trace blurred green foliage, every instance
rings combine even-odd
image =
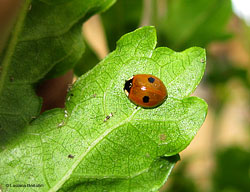
[[[232,36],[225,29],[232,15],[232,6],[230,0],[168,0],[148,1],[136,0],[138,1],[130,0],[120,0],[106,12],[102,14],[102,18],[105,28],[109,45],[112,51],[115,47],[115,43],[121,35],[130,31],[138,27],[142,22],[142,18],[144,11],[148,11],[149,19],[148,24],[156,26],[159,38],[159,46],[163,45],[175,50],[180,51],[193,46],[197,46],[206,47],[209,42],[216,40],[225,40]],[[142,9],[148,6],[152,9],[146,10]]]
[[[172,179],[172,182],[169,183],[168,188],[163,192],[197,192],[199,191],[196,184],[194,180],[186,174],[187,172],[187,166],[189,163],[189,161],[187,160],[182,160],[181,164],[176,168],[178,169],[174,169],[172,174],[170,178]]]
[[[157,19],[154,24],[160,29],[160,42],[175,50],[180,51],[185,49],[191,46],[196,46],[205,47],[211,42],[217,40],[224,40],[231,36],[225,29],[227,24],[229,20],[232,15],[232,6],[230,0],[167,0],[167,9],[163,18]],[[156,12],[158,11],[154,10]]]
[[[108,46],[111,51],[115,49],[117,40],[124,34],[138,28],[142,22],[144,14],[148,14],[148,19],[147,24],[156,26],[158,39],[158,46],[166,46],[176,51],[181,51],[187,48],[194,46],[206,47],[211,42],[217,40],[225,40],[233,35],[226,31],[226,27],[232,15],[232,6],[230,0],[168,0],[148,1],[136,0],[138,1],[130,0],[119,0],[107,11],[101,14],[102,21],[105,29]],[[90,54],[90,60],[93,61]],[[146,6],[148,10],[144,10]]]
[[[234,79],[240,80],[242,84],[246,89],[250,89],[250,84],[248,74],[248,70],[244,68],[240,67],[236,65],[226,57],[219,58],[211,55],[212,54],[208,54],[207,57],[207,61],[208,65],[206,74],[203,81],[206,85],[209,85],[213,93],[213,101],[210,102],[210,106],[214,108],[217,114],[222,110],[224,106],[227,102],[231,95],[230,92],[231,91],[228,86],[225,85],[231,80]]]
[[[120,37],[126,33],[130,32],[139,27],[140,21],[142,17],[143,11],[143,1],[141,0],[118,0],[111,8],[104,13],[101,14],[103,24],[104,24],[105,29],[110,50],[112,51],[115,49],[117,40],[121,38]]]
[[[249,175],[250,167],[250,151],[245,150],[240,147],[236,146],[232,146],[232,147],[218,151],[216,155],[216,165],[212,180],[213,182],[213,191],[216,192],[246,192],[250,190],[250,173]]]
[[[250,167],[250,151],[242,148],[238,146],[231,146],[217,151],[215,157],[215,168],[212,174],[211,183],[211,190],[207,189],[205,192],[209,191],[216,192],[245,192],[249,191],[250,187],[250,177],[249,173]],[[188,177],[188,172],[187,167],[190,161],[185,160],[181,162],[181,164],[173,172],[171,176],[172,182],[169,183],[168,188],[163,192],[195,192],[200,191],[198,185],[197,181],[194,181],[189,175]]]
[[[206,81],[207,83],[216,84],[224,84],[234,77],[235,78],[241,79],[244,84],[246,87],[250,87],[250,85],[248,79],[248,75],[247,70],[241,67],[241,68],[236,66],[227,58],[220,59],[212,56],[208,56],[208,60],[210,64],[209,66],[209,70],[211,71],[206,77]]]
[[[243,32],[241,37],[243,42],[245,46],[248,50],[249,52],[250,50],[250,25],[248,25],[243,21],[241,21],[241,25],[243,25]]]

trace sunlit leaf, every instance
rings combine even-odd
[[[179,156],[169,157],[177,154],[187,147],[196,134],[203,122],[207,112],[207,105],[202,99],[189,96],[198,84],[204,72],[205,66],[205,51],[199,47],[191,48],[181,53],[177,53],[167,48],[156,48],[156,30],[152,27],[144,27],[125,35],[118,41],[116,50],[110,54],[93,69],[78,79],[68,94],[65,110],[57,109],[46,112],[25,129],[22,135],[18,135],[15,140],[0,153],[0,180],[3,187],[8,183],[39,183],[44,185],[40,188],[32,188],[36,191],[141,191],[155,191],[161,187],[166,180]],[[123,90],[125,80],[137,73],[148,73],[159,77],[164,83],[168,89],[169,97],[161,106],[151,109],[144,109],[136,106],[128,99]],[[16,192],[19,188],[11,188]],[[109,115],[109,120],[105,117]]]

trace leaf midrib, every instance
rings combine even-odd
[[[50,192],[54,192],[59,190],[63,185],[70,177],[73,172],[78,166],[80,163],[90,151],[95,148],[97,144],[98,144],[108,135],[114,130],[124,124],[130,121],[136,113],[136,112],[141,109],[139,108],[135,110],[134,110],[132,114],[120,123],[115,125],[108,129],[100,136],[92,142],[92,144],[88,147],[86,151],[79,156],[79,157],[74,163],[71,167],[66,173],[49,191]]]

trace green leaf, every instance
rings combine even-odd
[[[182,50],[188,47],[193,46],[199,46],[204,47],[212,41],[223,40],[229,37],[229,35],[226,31],[226,27],[232,15],[232,6],[230,0],[167,0],[167,9],[166,14],[164,18],[160,18],[156,25],[159,26],[161,36],[163,43],[176,50]]]
[[[155,191],[163,185],[178,157],[166,157],[175,155],[188,146],[204,121],[207,111],[207,104],[201,99],[189,96],[198,84],[204,72],[205,66],[205,51],[200,48],[191,48],[178,54],[167,48],[156,48],[156,30],[152,27],[143,27],[122,37],[117,43],[117,48],[95,67],[76,81],[72,89],[68,94],[65,110],[58,109],[46,112],[31,125],[26,127],[25,131],[0,153],[0,179],[2,187],[7,183],[39,183],[44,184],[43,188],[35,189],[41,191],[145,191]],[[160,78],[168,88],[169,97],[161,106],[151,109],[144,109],[131,103],[123,91],[125,80],[137,73],[150,73]],[[107,121],[106,116],[112,113]]]
[[[89,179],[87,180],[88,184],[84,183],[81,185],[76,186],[75,188],[73,187],[67,191],[81,192],[84,191],[120,191],[139,191],[137,192],[146,191],[158,191],[159,187],[163,185],[166,181],[166,175],[169,175],[176,162],[176,161],[180,160],[178,155],[175,156],[158,158],[157,160],[153,161],[149,168],[141,171],[141,172],[126,178],[107,178],[98,180],[94,179]]]
[[[1,68],[0,75],[0,143],[6,142],[7,136],[20,130],[30,122],[31,118],[39,114],[41,102],[39,98],[35,95],[34,88],[34,84],[45,77],[46,75],[50,77],[60,75],[74,66],[76,62],[80,59],[84,51],[84,45],[81,30],[82,22],[89,18],[93,14],[107,9],[116,0],[71,0],[66,1],[58,0],[49,1],[25,0],[15,26],[12,31],[8,44],[0,57]]]

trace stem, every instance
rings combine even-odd
[[[143,3],[143,9],[142,16],[141,20],[140,25],[141,26],[151,25],[151,21],[152,7],[152,0],[144,0]]]

